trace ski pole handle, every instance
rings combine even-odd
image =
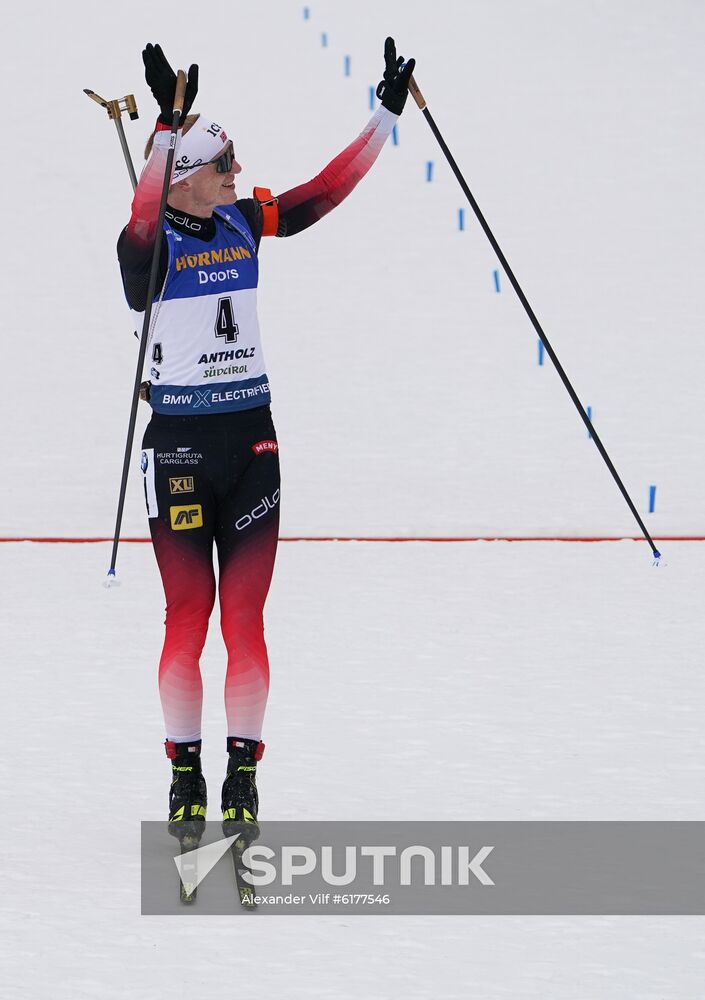
[[[409,91],[412,95],[419,109],[423,111],[426,107],[426,102],[415,80],[413,74],[409,81]]]
[[[185,72],[182,70],[178,70],[173,108],[174,114],[177,112],[181,113],[183,109],[185,93],[187,82],[187,78]]]

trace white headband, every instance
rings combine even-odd
[[[196,173],[198,169],[217,158],[230,140],[221,126],[200,114],[196,121],[186,134],[180,133],[176,146],[172,184],[176,184]]]

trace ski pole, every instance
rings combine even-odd
[[[137,180],[130,152],[127,143],[122,123],[122,112],[128,113],[131,120],[137,120],[139,116],[134,95],[128,95],[119,99],[107,101],[90,89],[84,88],[84,93],[97,103],[107,110],[108,117],[115,122],[119,139],[125,159],[133,190],[137,187]]]
[[[119,494],[118,505],[111,557],[111,561],[106,583],[110,585],[115,579],[115,569],[126,490],[129,471],[139,395],[150,324],[153,300],[156,288],[163,232],[163,224],[175,152],[177,132],[180,123],[187,80],[185,72],[179,69],[177,76],[170,139],[162,190],[150,273],[135,377]]]
[[[443,138],[412,75],[409,84],[409,90],[428,123],[474,212],[542,343],[599,451],[652,550],[655,559],[659,559],[661,554],[656,547],[589,417],[579,399],[509,264]]]

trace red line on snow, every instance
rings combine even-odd
[[[483,541],[524,542],[559,542],[582,543],[629,541],[646,541],[642,536],[597,536],[593,537],[559,536],[454,536],[447,537],[421,536],[388,537],[384,536],[332,536],[328,537],[310,536],[286,536],[279,538],[280,542],[343,542],[398,543],[422,542],[431,543],[462,543]],[[112,537],[21,537],[0,537],[0,543],[26,542],[58,544],[80,544],[113,542]],[[664,542],[679,541],[705,541],[705,536],[654,536],[654,541]],[[120,543],[149,543],[152,539],[145,537],[122,537]]]

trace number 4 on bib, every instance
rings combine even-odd
[[[231,297],[219,297],[218,304],[217,315],[215,325],[215,333],[216,337],[223,337],[226,343],[231,344],[236,342],[239,330],[237,323],[235,324]]]

